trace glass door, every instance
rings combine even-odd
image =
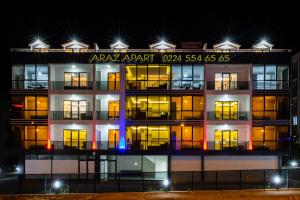
[[[72,117],[70,118],[75,119],[79,119],[79,115],[78,111],[79,113],[79,108],[78,101],[71,101],[71,106],[72,112],[71,110],[72,115],[71,113]]]
[[[215,90],[222,90],[222,73],[215,73]]]
[[[237,88],[237,73],[231,73],[230,76],[230,90],[236,90]]]
[[[87,111],[87,102],[85,101],[79,101],[79,111],[80,119],[87,119],[87,115],[86,117]]]
[[[118,90],[120,85],[119,84],[120,80],[120,76],[118,72],[114,73],[108,73],[108,90]]]
[[[72,114],[71,116],[71,101],[67,100],[65,100],[64,103],[64,112],[63,110],[64,115],[64,119],[68,119],[71,118]]]
[[[234,101],[230,102],[230,119],[233,120],[237,120],[238,118],[238,103],[237,101]]]
[[[72,73],[72,81],[71,86],[74,87],[79,87],[79,73]]]
[[[86,149],[86,143],[87,131],[85,130],[79,130],[79,149]]]
[[[64,74],[64,86],[67,87],[71,87],[72,79],[72,73],[66,72]]]
[[[115,119],[119,118],[119,101],[108,101],[108,118],[111,119]]]
[[[222,150],[222,130],[215,130],[215,137],[214,150]]]
[[[230,74],[228,73],[223,73],[222,80],[222,89],[225,90],[229,90],[230,88]]]
[[[108,148],[112,149],[116,148],[119,142],[119,130],[115,129],[109,129],[108,132]]]
[[[238,101],[216,101],[215,104],[215,119],[220,120],[234,120],[238,119]]]
[[[81,74],[80,72],[80,77],[79,81],[80,79],[80,85],[79,83],[80,87],[87,87],[88,77],[87,73],[86,72],[82,72]]]
[[[215,130],[215,142],[214,147],[215,145],[215,150],[223,150],[228,149],[226,150],[232,149],[236,149],[238,145],[238,130]]]

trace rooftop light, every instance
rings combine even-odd
[[[129,45],[126,44],[119,40],[116,41],[116,42],[110,45],[111,49],[124,50],[128,49]]]
[[[89,45],[86,44],[78,41],[76,40],[71,40],[73,41],[62,44],[63,49],[88,49]]]
[[[165,50],[174,50],[176,46],[177,45],[173,44],[167,42],[163,40],[160,40],[162,41],[149,45],[150,49]]]
[[[50,46],[42,41],[38,38],[39,39],[37,39],[32,43],[29,44],[29,46],[31,50],[36,49],[48,49]]]
[[[271,50],[274,45],[270,43],[264,39],[262,40],[258,43],[254,45],[253,46],[254,49],[265,50]]]
[[[241,45],[240,45],[236,43],[234,43],[228,40],[227,40],[223,42],[215,45],[213,45],[213,48],[217,50],[237,50],[239,49]]]

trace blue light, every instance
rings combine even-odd
[[[125,150],[126,148],[126,144],[124,139],[122,139],[124,138],[120,139],[119,144],[119,149],[121,150]]]

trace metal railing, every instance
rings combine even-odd
[[[255,120],[289,120],[290,118],[290,113],[287,106],[287,110],[283,111],[277,111],[273,110],[265,111],[252,111],[252,119]]]
[[[150,151],[162,150],[167,151],[179,151],[192,149],[207,151],[230,151],[234,152],[259,151],[265,152],[266,151],[289,151],[289,141],[284,140],[278,141],[254,141],[250,144],[249,142],[233,140],[229,141],[224,140],[222,141],[206,141],[207,149],[203,150],[203,141],[198,139],[190,140],[170,140],[166,138],[154,138],[150,140],[130,140],[125,142],[124,150],[129,152],[133,150]],[[78,150],[119,150],[119,140],[111,141],[77,141],[51,141],[51,150],[65,150],[69,149]],[[26,140],[24,141],[16,142],[8,148],[35,149],[47,149],[47,140]],[[252,145],[252,149],[250,150],[250,145]]]
[[[60,111],[51,111],[51,119],[54,120],[93,120],[93,112],[91,111],[82,112],[78,112]]]
[[[52,81],[51,84],[51,89],[54,90],[92,90],[93,88],[93,82],[89,81],[79,82],[81,81],[76,82],[62,81]]]
[[[202,80],[153,80],[127,80],[126,83],[126,89],[129,90],[203,90],[204,88],[204,81]]]
[[[119,119],[120,116],[119,113],[120,115],[119,111],[96,111],[97,120],[106,120],[115,119]]]
[[[265,81],[257,80],[253,80],[252,83],[252,89],[255,90],[289,90],[289,81],[287,80],[263,80]]]
[[[35,90],[48,89],[48,80],[12,80],[12,89],[22,89]]]
[[[250,112],[246,111],[234,112],[236,113],[223,112],[207,111],[207,119],[210,120],[250,120]]]
[[[207,81],[207,90],[249,90],[249,81]]]
[[[139,120],[203,120],[204,118],[203,114],[203,110],[183,111],[185,110],[180,111],[160,110],[152,111],[142,110],[136,111],[138,110],[130,110],[126,112],[126,119]]]
[[[91,173],[69,174],[5,174],[0,177],[0,194],[46,194],[69,193],[92,193],[115,192],[136,192],[159,191],[190,191],[213,190],[232,190],[255,189],[272,190],[300,188],[300,168],[292,169],[275,169],[243,170],[202,171],[196,171],[144,172],[141,170],[123,170],[113,173]],[[274,181],[276,176],[279,182]],[[58,181],[60,183],[55,185]]]

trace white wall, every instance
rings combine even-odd
[[[199,156],[172,156],[171,159],[171,171],[200,171],[201,169],[201,157]]]
[[[119,65],[113,64],[97,64],[96,67],[96,81],[107,81],[109,71],[110,72],[117,72],[121,71],[119,69]],[[99,77],[99,72],[101,72],[101,77]]]
[[[92,125],[74,124],[66,124],[62,125],[56,124],[55,125],[51,125],[50,129],[51,137],[51,141],[63,141],[63,130],[66,129],[75,129],[77,130],[82,129],[86,129],[87,131],[87,141],[92,141],[93,135],[93,129]]]
[[[278,169],[278,157],[276,156],[235,156],[229,155],[231,156],[205,156],[204,169],[205,171],[222,170],[246,170],[265,169]]]
[[[224,95],[207,95],[206,98],[206,111],[215,111],[215,101],[238,101],[238,111],[250,111],[250,95],[228,95],[222,94]]]
[[[88,74],[88,81],[92,81],[93,79],[93,65],[91,64],[75,64],[69,63],[71,64],[51,64],[50,67],[50,80],[53,81],[64,81],[64,72],[87,72]],[[72,64],[76,66],[76,68],[72,68]]]
[[[53,174],[58,173],[78,173],[78,160],[53,160],[52,165],[52,172]]]
[[[50,111],[62,111],[64,110],[63,105],[64,100],[86,100],[87,102],[87,111],[92,111],[93,107],[93,96],[91,95],[79,95],[75,94],[69,95],[54,95],[52,94],[50,98]]]
[[[215,130],[221,129],[224,130],[238,130],[238,142],[244,142],[248,141],[248,139],[250,135],[249,130],[249,126],[251,125],[207,125],[206,131],[207,135],[206,134],[207,141],[214,141],[214,136]]]
[[[118,101],[119,99],[119,95],[113,95],[107,94],[109,95],[97,95],[96,98],[96,107],[97,111],[101,111],[99,110],[100,108],[101,110],[102,111],[108,111],[108,101]]]
[[[97,133],[96,137],[97,141],[108,141],[108,130],[111,129],[119,129],[119,125],[107,124],[109,125],[97,125],[96,127]]]
[[[50,174],[51,172],[51,160],[25,160],[25,174]]]

